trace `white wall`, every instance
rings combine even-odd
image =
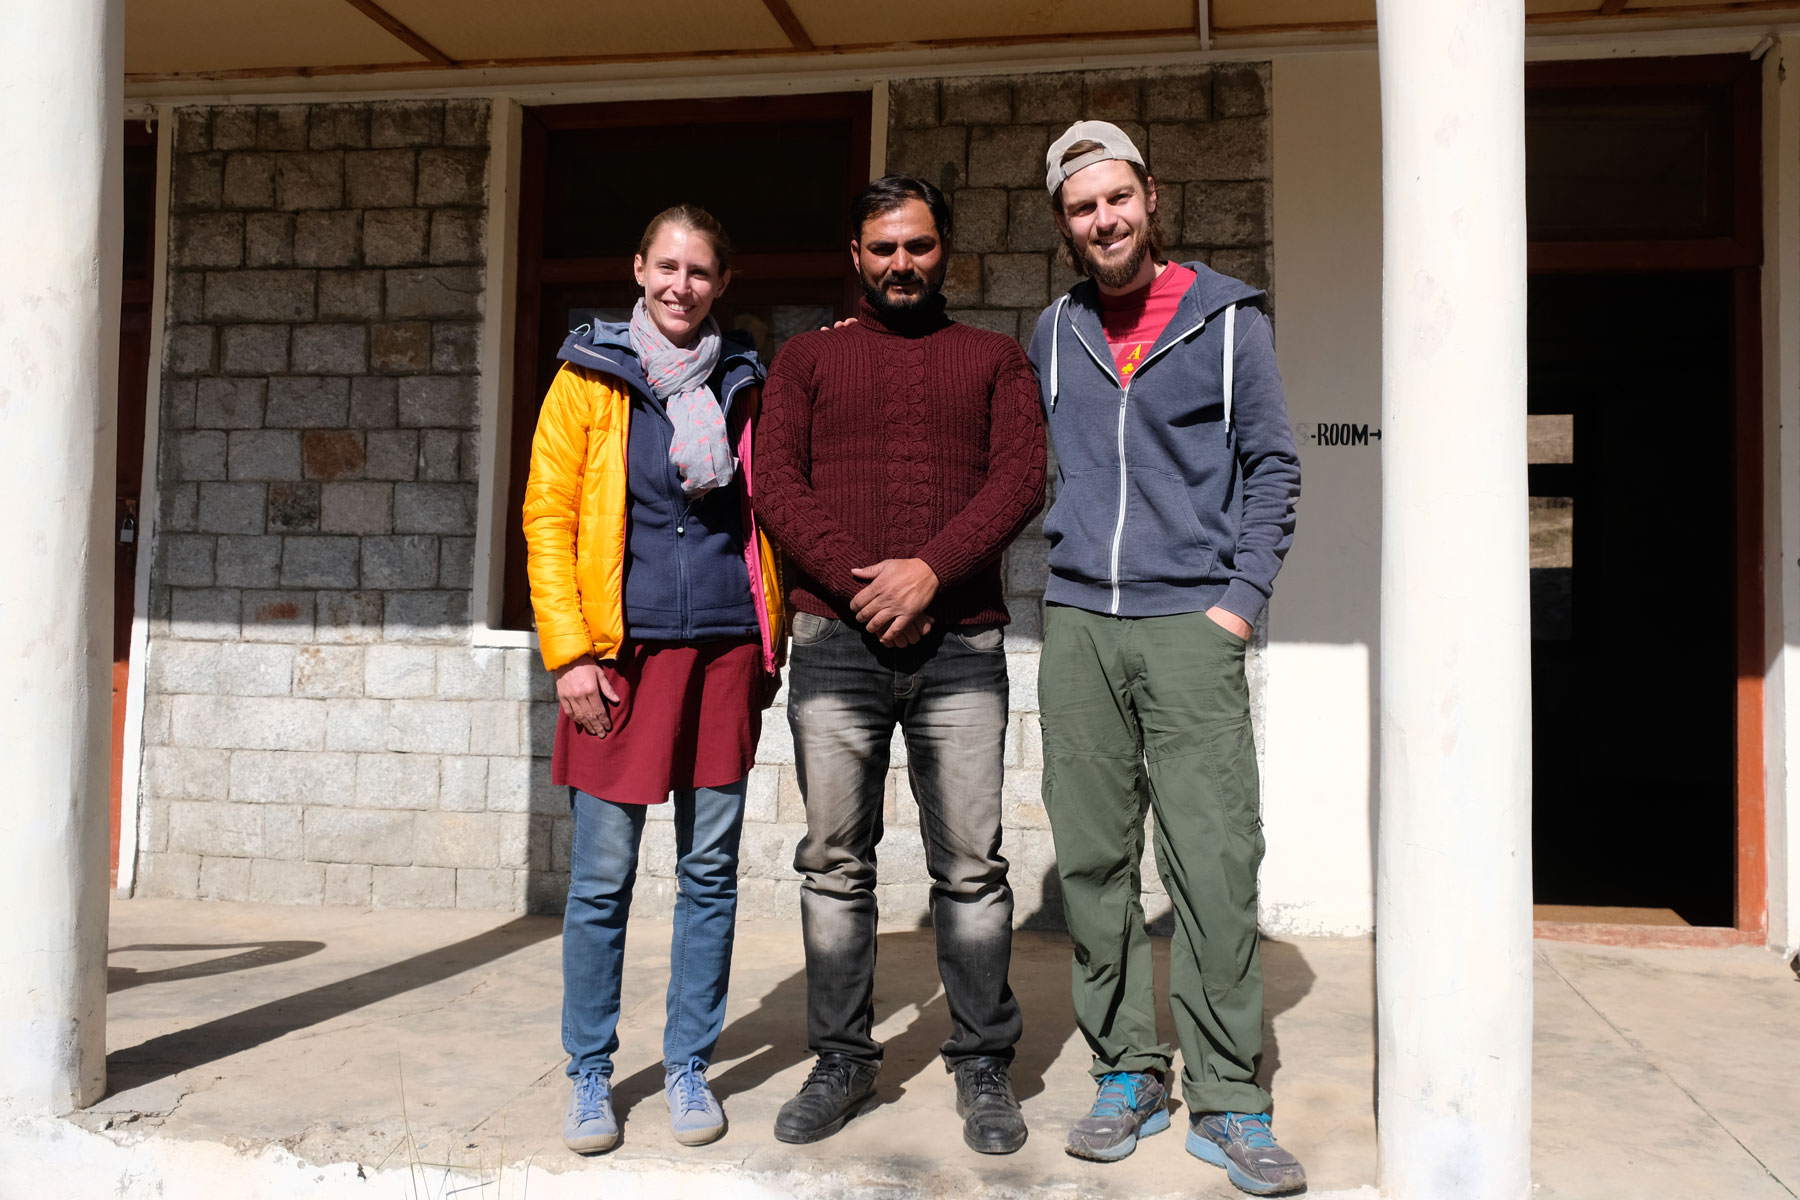
[[[1333,445],[1304,440],[1308,428],[1323,424],[1380,427],[1381,178],[1379,97],[1375,51],[1361,51],[1276,58],[1273,79],[1274,234],[1277,350],[1302,461],[1303,485],[1296,542],[1277,584],[1270,611],[1265,725],[1264,818],[1268,848],[1262,879],[1263,923],[1275,934],[1364,933],[1373,927],[1374,686],[1379,625],[1380,443]]]

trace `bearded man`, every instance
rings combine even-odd
[[[1067,923],[1074,943],[1073,987],[1077,1022],[1092,1050],[1097,1099],[1068,1135],[1068,1153],[1103,1162],[1129,1155],[1139,1137],[1169,1128],[1165,1083],[1173,1049],[1157,1037],[1152,959],[1140,898],[1145,811],[1154,807],[1156,864],[1174,910],[1170,989],[1189,1119],[1186,1148],[1254,1195],[1303,1188],[1305,1171],[1271,1135],[1269,1094],[1256,1081],[1262,1046],[1263,998],[1257,927],[1257,872],[1263,853],[1257,766],[1244,669],[1245,648],[1294,534],[1299,471],[1261,290],[1196,263],[1176,264],[1162,257],[1155,183],[1138,149],[1116,125],[1084,120],[1053,143],[1046,160],[1049,201],[1081,282],[1042,314],[1030,346],[1059,463],[1059,489],[1044,528],[1051,547],[1039,689],[1044,751],[1043,798],[1053,831]]]
[[[771,365],[758,432],[756,511],[787,557],[792,639],[787,707],[808,828],[797,849],[808,994],[808,1036],[817,1061],[803,1088],[779,1111],[774,1134],[783,1142],[808,1143],[834,1134],[872,1096],[883,1049],[872,1037],[877,908],[874,888],[890,742],[896,725],[905,739],[911,791],[919,806],[938,962],[952,1024],[941,1056],[954,1077],[966,1144],[983,1153],[1012,1153],[1028,1134],[1007,1074],[1022,1021],[1008,982],[1013,904],[1002,847],[1001,788],[1008,699],[1000,554],[1042,506],[1045,474],[1043,421],[1032,367],[1014,339],[950,321],[939,293],[947,263],[952,216],[941,190],[922,180],[893,176],[872,181],[852,203],[850,253],[865,293],[856,322],[792,338]]]

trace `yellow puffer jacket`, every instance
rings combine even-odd
[[[627,451],[631,400],[626,386],[614,376],[565,363],[551,383],[535,431],[523,510],[528,576],[542,659],[551,671],[589,653],[597,659],[616,658],[624,640],[624,576],[628,505]],[[761,627],[765,671],[774,676],[784,658],[786,628],[778,557],[754,519],[752,433],[760,401],[760,387],[746,387],[733,404],[749,406],[736,449],[741,471],[737,484],[744,499],[747,567]]]

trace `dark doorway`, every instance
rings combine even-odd
[[[1739,56],[1533,65],[1527,71],[1527,199],[1530,228],[1529,429],[1534,740],[1534,891],[1541,921],[1763,928],[1767,905],[1760,873],[1744,869],[1763,854],[1760,310],[1760,66]]]
[[[155,126],[149,122],[130,122],[124,130],[124,224],[117,405],[113,660],[111,708],[111,880],[116,887],[123,835],[121,827],[124,736],[140,525],[139,517],[152,330],[150,318],[156,219],[157,146]]]
[[[851,313],[857,293],[848,253],[848,202],[870,178],[870,95],[861,92],[774,97],[553,106],[526,110],[522,133],[518,290],[502,619],[505,628],[530,629],[532,620],[519,513],[529,469],[529,448],[544,394],[559,365],[555,355],[569,331],[586,323],[627,319],[641,289],[632,278],[633,256],[643,229],[653,215],[676,203],[696,203],[720,219],[733,243],[733,280],[712,312],[723,328],[750,331],[766,364],[785,339]],[[621,163],[630,163],[631,187],[619,186]]]
[[[1541,904],[1671,911],[1690,925],[1731,925],[1733,917],[1735,738],[1735,629],[1732,278],[1725,272],[1539,276],[1530,283],[1529,368],[1536,901]]]

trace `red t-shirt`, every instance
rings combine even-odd
[[[1169,263],[1148,286],[1118,297],[1100,293],[1102,325],[1122,384],[1128,384],[1132,375],[1148,354],[1174,315],[1180,300],[1196,277],[1195,273],[1179,264]]]

